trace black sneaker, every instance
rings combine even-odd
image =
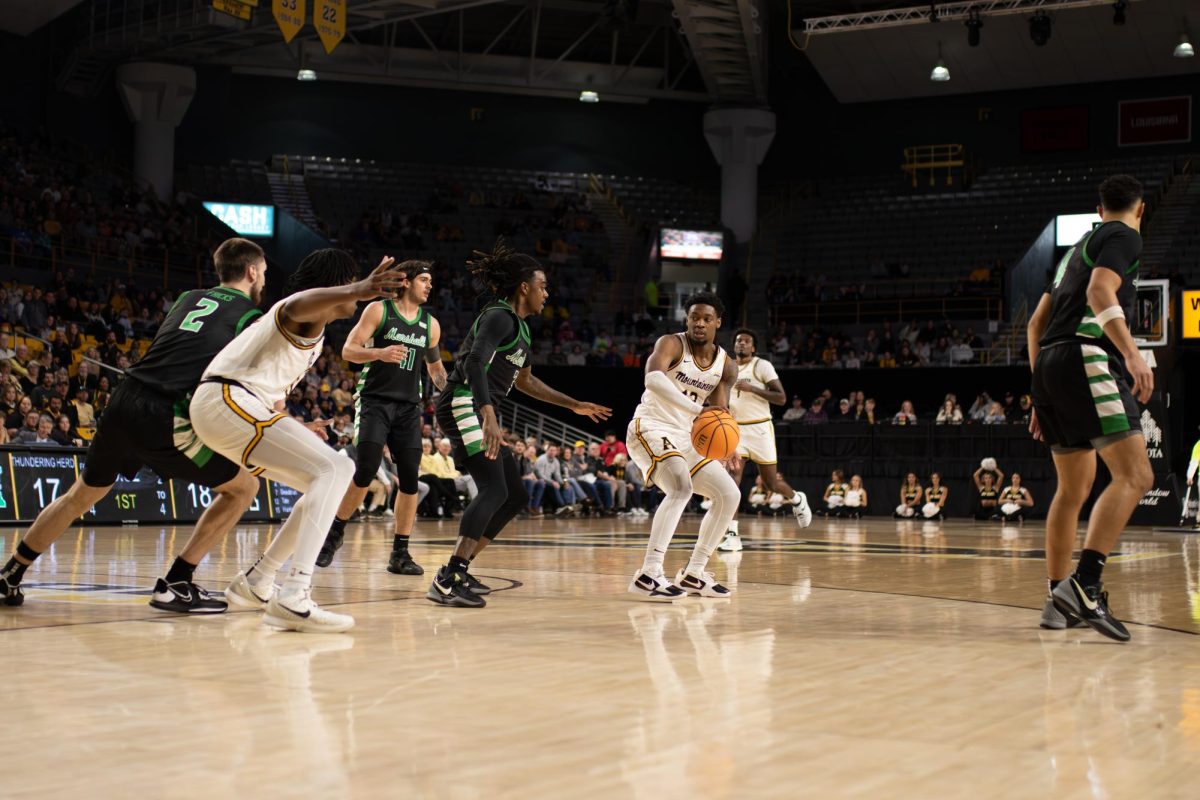
[[[191,582],[181,581],[168,584],[163,578],[158,578],[149,605],[155,609],[177,613],[214,614],[226,612],[228,606],[227,601],[209,594],[206,590]]]
[[[1118,641],[1128,641],[1131,637],[1124,625],[1113,616],[1107,605],[1108,595],[1101,584],[1082,588],[1073,574],[1057,586],[1051,594],[1056,608],[1068,619],[1078,618],[1101,634]]]
[[[328,533],[325,541],[316,559],[315,565],[319,567],[325,568],[330,566],[338,549],[342,546],[344,538],[344,533],[331,529]]]
[[[0,604],[8,606],[21,606],[24,601],[24,595],[20,583],[10,583],[8,577],[4,577],[0,579]]]
[[[437,573],[426,595],[428,600],[442,605],[466,608],[483,608],[487,602],[468,588],[462,572],[449,572],[446,567],[442,567]]]
[[[491,587],[483,583],[467,572],[463,573],[464,580],[467,586],[474,594],[482,596],[489,595],[492,591]]]
[[[387,571],[394,574],[418,576],[424,574],[423,568],[414,561],[408,551],[406,550],[402,552],[393,551],[387,567]]]

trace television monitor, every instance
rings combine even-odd
[[[247,204],[206,201],[202,204],[208,211],[241,236],[270,238],[274,235],[274,207],[269,205],[255,205]]]
[[[705,231],[662,228],[660,235],[660,257],[666,259],[706,261],[720,261],[723,253],[723,233],[719,231]]]

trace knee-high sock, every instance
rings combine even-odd
[[[701,522],[699,535],[687,568],[687,572],[698,577],[702,574],[713,551],[729,527],[740,501],[740,493],[737,485],[723,468],[711,461],[698,471],[692,478],[695,491],[711,500],[712,504]]]
[[[650,538],[644,560],[642,571],[652,575],[662,571],[664,557],[684,511],[692,496],[692,482],[685,462],[682,458],[670,457],[659,463],[652,478],[665,495],[653,516]]]

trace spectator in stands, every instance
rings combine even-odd
[[[949,496],[949,490],[941,482],[940,472],[933,472],[930,477],[930,484],[925,488],[924,505],[921,512],[926,519],[935,519],[940,520],[944,518],[944,508]]]
[[[640,368],[642,361],[641,357],[634,344],[630,342],[624,345],[624,352],[622,356],[623,366],[627,368]]]
[[[1027,513],[1034,505],[1033,499],[1028,489],[1021,485],[1021,476],[1015,472],[1010,477],[1011,484],[1000,493],[998,509],[1002,519],[1006,521],[1016,521],[1023,522]]]
[[[952,364],[951,351],[951,346],[947,338],[943,336],[938,338],[930,350],[929,360],[930,366],[948,366]]]
[[[479,493],[474,480],[470,475],[463,475],[457,469],[451,456],[452,442],[447,438],[441,438],[437,444],[437,452],[433,454],[434,461],[437,466],[433,474],[453,482],[456,492],[465,493],[470,501]]]
[[[802,398],[798,395],[793,397],[789,408],[785,410],[782,416],[782,420],[786,422],[796,422],[802,420],[806,413]]]
[[[1007,418],[1005,414],[1003,405],[999,402],[993,400],[987,408],[983,421],[982,419],[983,424],[1003,424],[1007,422]]]
[[[1032,403],[1030,394],[1024,394],[1020,398],[1016,407],[1008,417],[1009,422],[1016,424],[1022,424],[1027,425],[1030,423],[1032,414]]]
[[[845,516],[855,519],[861,518],[868,512],[868,495],[860,475],[855,474],[851,477],[850,482],[845,494],[844,511]]]
[[[453,519],[455,510],[458,506],[458,495],[452,479],[442,477],[438,473],[442,471],[444,466],[435,453],[432,441],[428,438],[422,438],[422,454],[418,469],[418,481],[427,484],[430,488],[425,512],[428,516],[439,517],[443,519]]]
[[[989,394],[984,390],[974,400],[967,413],[967,418],[971,421],[975,421],[982,422],[986,417],[992,401]]]
[[[0,332],[0,361],[5,361],[14,358],[17,352],[10,346],[10,339],[9,334]]]
[[[55,385],[54,387],[55,376],[53,372],[47,370],[41,374],[41,379],[38,385],[33,388],[29,393],[35,408],[42,409],[46,407],[49,399],[55,392]]]
[[[897,362],[893,355],[891,349],[885,349],[881,354],[878,360],[878,366],[881,368],[893,368],[897,367]]]
[[[557,445],[550,444],[546,449],[535,461],[534,467],[537,477],[545,482],[545,491],[554,501],[556,505],[555,514],[559,516],[575,512],[576,498],[564,475]]]
[[[565,445],[562,449],[561,463],[564,480],[576,499],[576,503],[596,509],[602,509],[603,507],[595,475],[588,472],[588,466],[583,450],[584,443],[580,440],[575,446]],[[611,495],[608,502],[611,506]]]
[[[4,383],[0,389],[0,422],[7,420],[8,416],[17,410],[18,403],[22,396],[18,391],[17,385],[12,383]]]
[[[82,441],[67,415],[58,415],[57,420],[51,433],[51,437],[62,446],[73,446],[78,447],[83,445]]]
[[[825,398],[821,396],[817,396],[812,402],[810,407],[801,419],[801,423],[807,425],[823,425],[829,422],[828,413],[824,410]]]
[[[817,514],[825,516],[839,516],[845,503],[845,494],[849,487],[844,480],[843,472],[839,469],[834,469],[831,474],[831,479],[825,490],[823,497],[825,508],[815,510]]]
[[[908,341],[902,340],[900,344],[900,348],[896,358],[897,365],[901,367],[914,367],[921,366],[921,360],[917,353],[914,351]]]
[[[615,431],[610,429],[606,431],[604,441],[599,446],[601,455],[606,466],[611,466],[618,455],[623,455],[628,457],[628,451],[625,443],[618,439]]]
[[[525,511],[532,517],[539,517],[543,515],[541,508],[546,483],[536,475],[534,465],[538,456],[536,445],[523,445],[522,454],[518,460],[518,468],[529,499],[529,504]]]
[[[835,413],[830,416],[830,423],[846,423],[853,422],[854,418],[849,399],[843,398],[838,401],[838,407]]]
[[[855,350],[851,349],[847,354],[842,363],[845,369],[860,369],[862,366],[862,362]]]
[[[583,352],[582,347],[578,344],[574,344],[569,355],[567,357],[567,364],[571,366],[586,366],[586,358]]]
[[[917,416],[913,405],[910,400],[904,400],[901,404],[900,408],[891,420],[893,425],[913,425],[917,423]]]
[[[34,430],[28,430],[29,422],[27,418],[26,427],[20,431],[13,441],[16,444],[36,446],[59,446],[58,442],[52,437],[54,423],[50,415],[42,414],[36,416]],[[33,412],[30,416],[35,416]]]
[[[894,516],[898,518],[912,518],[917,515],[924,497],[924,492],[915,473],[909,472],[900,488],[899,495],[900,504],[896,508]]]
[[[949,357],[951,365],[958,365],[972,363],[975,358],[975,353],[964,337],[958,337],[955,344],[950,349]]]
[[[952,398],[947,398],[942,407],[939,411],[936,420],[936,424],[941,425],[959,425],[963,423],[963,415],[961,409],[957,406]]]
[[[9,433],[10,439],[14,439],[23,428],[36,432],[37,415],[34,410],[31,398],[27,395],[22,395],[18,401],[16,410],[9,413],[5,421],[5,426]],[[30,413],[34,414],[32,427],[27,424]]]
[[[556,342],[552,345],[550,353],[547,356],[547,365],[552,366],[564,366],[568,365],[568,355],[562,351],[561,344]]]

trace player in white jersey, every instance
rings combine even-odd
[[[738,459],[733,462],[731,475],[740,488],[744,465],[743,459],[749,459],[757,465],[768,493],[777,493],[788,500],[799,525],[804,528],[811,524],[812,516],[805,494],[792,488],[779,474],[777,452],[770,404],[783,405],[786,401],[786,394],[774,366],[756,355],[756,333],[747,329],[740,329],[735,333],[734,352],[737,362],[738,376],[730,397],[731,413],[739,426],[740,438],[737,451]],[[718,549],[724,551],[741,551],[742,547],[736,515]]]
[[[659,338],[646,364],[645,391],[627,430],[629,454],[646,477],[666,494],[654,515],[650,540],[642,567],[629,586],[630,592],[662,601],[689,594],[707,597],[729,597],[730,590],[717,582],[705,566],[740,502],[739,489],[722,465],[700,455],[692,446],[691,427],[704,406],[726,408],[737,368],[715,341],[725,306],[715,294],[702,291],[685,302],[687,331]],[[698,539],[688,564],[676,573],[673,583],[665,578],[663,560],[673,534],[694,491],[712,501],[701,523]]]
[[[270,545],[250,569],[238,575],[226,590],[226,598],[235,605],[265,609],[264,622],[273,627],[309,632],[341,632],[354,626],[353,617],[320,609],[311,599],[311,579],[317,555],[355,468],[354,463],[328,446],[321,429],[330,423],[327,419],[304,424],[281,412],[285,398],[320,355],[327,323],[355,315],[357,301],[392,295],[404,285],[405,275],[394,268],[394,259],[386,258],[365,280],[357,280],[357,265],[345,251],[328,249],[311,252],[288,279],[284,299],[276,303],[260,323],[222,349],[206,370],[189,406],[194,431],[209,448],[234,461],[304,493]],[[275,587],[276,574],[290,557],[292,566],[280,588]]]

